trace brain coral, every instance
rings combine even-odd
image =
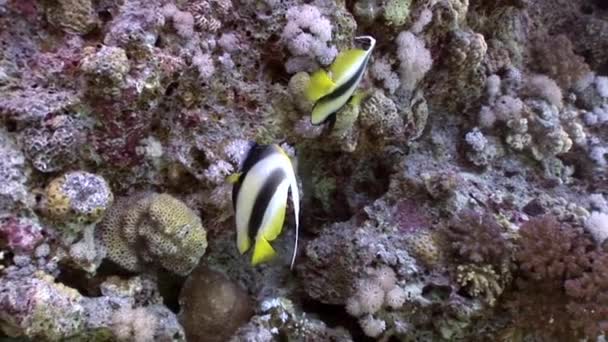
[[[147,193],[119,200],[108,212],[102,223],[98,234],[106,250],[109,259],[126,269],[135,272],[141,271],[146,264],[159,264],[164,268],[180,275],[186,275],[196,266],[199,260],[205,252],[207,244],[206,237],[206,232],[199,217],[181,201],[167,194]]]

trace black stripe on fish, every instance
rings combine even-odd
[[[346,82],[339,87],[334,91],[324,96],[316,102],[313,107],[313,111],[316,106],[320,104],[326,103],[338,98],[348,91],[352,86],[356,84],[361,77],[366,67],[370,55],[368,55],[355,74]],[[330,114],[330,115],[335,113],[342,108],[338,108],[337,110]],[[320,123],[321,124],[327,121],[327,118]]]
[[[281,182],[287,177],[283,169],[278,168],[273,171],[265,181],[262,187],[256,197],[254,203],[248,225],[248,230],[249,236],[253,242],[262,223],[265,212],[272,198]]]
[[[258,162],[272,154],[275,151],[271,145],[260,145],[254,142],[247,155],[242,167],[241,173],[238,179],[233,186],[232,196],[233,208],[236,212],[236,204],[241,185],[244,178],[251,168]]]

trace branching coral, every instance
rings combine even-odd
[[[580,278],[568,280],[564,283],[567,295],[572,298],[570,302],[567,306],[569,312],[573,318],[572,323],[573,328],[582,330],[585,336],[594,337],[608,333],[608,253],[605,252],[597,254],[592,262],[590,272],[584,274]]]
[[[546,37],[538,38],[534,43],[532,50],[532,58],[530,61],[530,66],[539,72],[546,74],[557,81],[561,88],[567,89],[571,87],[578,81],[587,74],[590,70],[583,57],[579,56],[574,53],[572,44],[568,38],[564,35],[558,35],[554,37]]]
[[[511,309],[516,325],[526,331],[536,331],[537,335],[549,338],[559,336],[572,338],[585,336],[595,338],[605,316],[595,314],[594,305],[603,300],[602,289],[605,289],[605,266],[606,254],[593,251],[594,247],[592,242],[578,230],[568,225],[559,223],[556,219],[550,216],[541,216],[528,221],[521,227],[519,245],[516,258],[520,266],[520,276],[516,280],[517,290],[507,302],[507,306]]]
[[[146,264],[160,264],[166,269],[181,275],[186,275],[194,268],[206,250],[206,232],[199,217],[181,201],[167,194],[138,194],[133,198],[125,198],[118,201],[106,215],[99,228],[99,236],[107,251],[109,259],[128,270],[135,272],[141,271]]]
[[[491,265],[480,266],[471,264],[457,266],[456,282],[463,287],[474,297],[483,296],[485,302],[492,306],[496,303],[497,298],[501,295],[504,289],[504,285],[500,275],[496,273]]]
[[[412,33],[408,31],[401,32],[396,40],[397,46],[397,56],[400,62],[399,69],[401,80],[401,85],[405,90],[410,92],[413,91],[418,83],[431,68],[433,61],[429,50],[427,49],[423,40]]]
[[[287,23],[282,32],[282,38],[293,56],[287,63],[287,70],[292,73],[305,70],[307,68],[300,68],[308,61],[310,66],[314,66],[315,61],[323,65],[327,65],[331,63],[337,54],[337,50],[335,46],[329,45],[332,38],[332,26],[329,20],[322,16],[318,8],[312,5],[304,4],[306,5],[296,6],[289,9],[286,14]]]
[[[466,209],[457,214],[454,219],[450,222],[445,232],[451,242],[452,249],[456,256],[466,262],[479,263],[487,263],[495,265],[500,265],[508,255],[508,246],[506,238],[503,235],[503,229],[489,213],[479,214],[471,209]]]
[[[587,252],[592,246],[591,241],[569,225],[561,224],[551,216],[542,216],[531,220],[524,224],[519,231],[521,236],[516,257],[524,274],[535,280],[556,280],[561,281],[566,278],[571,278],[580,275],[591,266],[591,260]]]

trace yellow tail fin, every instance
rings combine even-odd
[[[320,98],[331,92],[335,86],[335,84],[328,73],[323,69],[319,69],[312,74],[307,88],[305,94],[308,100],[314,102]]]
[[[276,252],[269,243],[264,237],[260,236],[256,241],[254,248],[251,262],[253,266],[270,261],[272,259],[276,256]]]

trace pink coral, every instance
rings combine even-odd
[[[36,246],[41,243],[43,238],[40,227],[27,220],[14,217],[10,217],[0,222],[0,244],[4,244],[11,250],[15,252],[32,252]]]

